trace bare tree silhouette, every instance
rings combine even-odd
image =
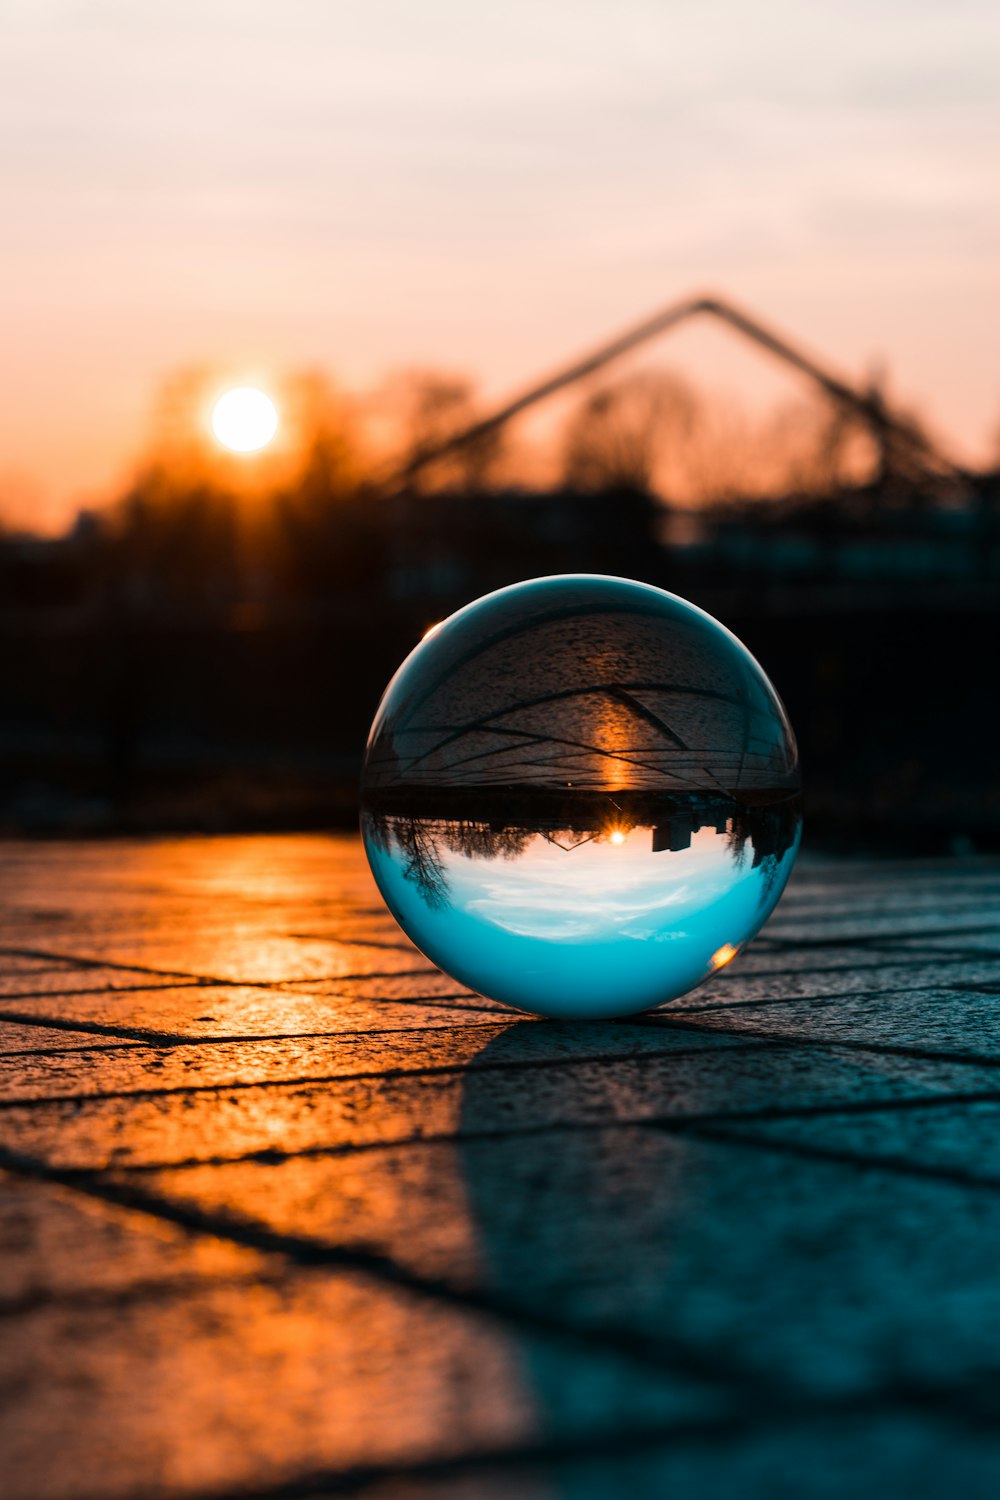
[[[505,445],[502,428],[491,429],[457,448],[448,448],[447,439],[457,428],[473,426],[479,421],[474,382],[466,376],[429,369],[415,369],[398,372],[387,381],[377,399],[391,426],[390,442],[400,449],[399,466],[410,475],[409,489],[454,489],[475,492],[485,487],[493,476]]]
[[[566,482],[573,488],[588,490],[627,489],[646,492],[653,488],[666,450],[686,444],[697,421],[697,400],[685,381],[667,372],[645,371],[591,393],[571,418],[564,439],[564,468]]]

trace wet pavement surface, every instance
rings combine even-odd
[[[554,1023],[525,1018],[461,989],[413,950],[382,907],[356,840],[313,836],[20,844],[0,846],[0,1488],[5,1500],[364,1496],[374,1500],[602,1500],[606,1497],[886,1497],[996,1496],[1000,1483],[1000,860],[801,860],[779,909],[750,950],[701,988],[661,1011],[614,1023]]]

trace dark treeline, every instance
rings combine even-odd
[[[306,381],[290,449],[254,469],[183,441],[183,420],[161,435],[124,496],[54,541],[0,533],[0,824],[13,829],[320,825],[352,818],[361,747],[382,686],[428,625],[481,593],[525,577],[572,570],[620,574],[667,586],[720,616],[758,655],[786,700],[803,749],[808,825],[835,838],[882,836],[964,848],[1000,836],[993,747],[999,735],[996,647],[1000,582],[1000,487],[996,473],[960,477],[914,466],[911,454],[826,402],[760,424],[729,423],[675,377],[647,375],[590,392],[550,437],[545,474],[505,431],[414,469],[413,460],[477,414],[468,384],[425,374],[388,393],[392,438],[372,436],[379,425]]]

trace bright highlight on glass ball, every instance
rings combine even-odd
[[[368,859],[387,905],[408,936],[436,965],[470,989],[527,1012],[569,1018],[605,1018],[639,1012],[677,998],[734,960],[771,914],[792,868],[800,837],[798,758],[787,715],[762,668],[732,634],[702,610],[658,588],[614,578],[569,575],[534,580],[500,590],[460,610],[426,635],[389,683],[371,728],[362,785],[362,831]]]
[[[273,402],[265,393],[255,387],[245,386],[229,390],[220,397],[213,408],[211,422],[213,432],[220,443],[232,452],[249,453],[265,447],[275,435],[278,425],[278,412]]]

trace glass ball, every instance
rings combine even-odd
[[[642,1011],[681,996],[735,957],[773,911],[790,872],[800,837],[798,757],[794,737],[782,704],[758,663],[732,634],[704,611],[659,588],[612,577],[567,574],[523,582],[482,597],[431,629],[395,674],[382,699],[369,737],[362,783],[362,834],[373,875],[392,914],[420,951],[463,986],[523,1011],[560,1018],[608,1018]]]

